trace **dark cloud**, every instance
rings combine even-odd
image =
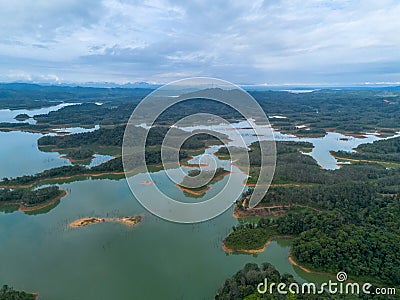
[[[25,1],[0,3],[0,74],[0,81],[33,78],[49,78],[64,81],[148,81],[165,82],[188,76],[207,76],[218,77],[238,83],[353,83],[367,81],[399,81],[400,37],[396,32],[400,25],[400,4],[393,0],[371,1],[322,0],[240,1],[213,1],[209,0],[181,1],[150,0],[146,1],[91,0]]]

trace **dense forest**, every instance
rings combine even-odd
[[[293,235],[292,255],[299,263],[316,270],[334,273],[340,270],[346,271],[352,279],[369,280],[381,285],[400,286],[400,170],[397,166],[400,161],[400,137],[358,146],[357,153],[335,152],[334,156],[361,161],[342,166],[339,170],[322,170],[311,157],[300,153],[309,151],[312,145],[308,143],[277,142],[277,164],[272,186],[260,204],[261,210],[269,211],[269,207],[279,207],[279,213],[233,227],[232,232],[223,242],[231,249],[259,249],[274,235]],[[35,189],[10,189],[17,185],[33,185],[53,179],[69,177],[83,177],[92,174],[123,172],[122,160],[119,156],[126,122],[137,104],[151,90],[131,89],[101,89],[70,87],[48,87],[20,84],[0,85],[0,109],[35,108],[50,106],[65,102],[81,104],[63,108],[45,115],[33,116],[38,124],[18,123],[0,123],[0,130],[21,130],[47,132],[52,128],[67,125],[103,125],[100,129],[92,132],[60,136],[43,136],[38,142],[40,149],[48,151],[65,150],[67,155],[78,160],[88,158],[101,149],[114,148],[115,158],[95,167],[89,168],[80,165],[59,167],[31,175],[2,179],[1,185],[8,188],[0,189],[0,204],[15,203],[31,206],[56,197],[62,193],[57,186]],[[295,94],[286,92],[256,91],[250,92],[269,116],[278,115],[283,117],[270,119],[274,129],[298,135],[321,136],[332,130],[354,133],[375,132],[391,135],[400,130],[400,97],[398,92],[390,90],[321,90],[308,93]],[[193,99],[177,104],[166,111],[155,121],[158,125],[150,131],[146,146],[146,162],[151,165],[159,165],[161,161],[160,145],[170,125],[185,116],[201,112],[212,113],[232,121],[243,118],[238,112],[214,101],[201,99]],[[294,279],[278,273],[269,265],[247,267],[225,282],[215,299],[281,299],[261,297],[255,291],[255,279],[270,274],[281,280],[289,282]],[[202,149],[210,143],[216,144],[218,140],[206,134],[199,134],[185,142],[180,152],[180,160],[187,159],[191,151]],[[251,169],[249,183],[257,183],[258,167],[260,160],[260,144],[253,143],[249,152]],[[237,203],[236,209],[248,211],[245,200],[252,191],[251,187]],[[18,293],[7,287],[0,291],[8,299],[18,299]],[[217,153],[227,158],[229,149],[221,148]],[[129,158],[134,162],[139,158],[132,154]],[[394,165],[382,165],[381,162],[390,162]],[[314,298],[290,298],[295,299],[318,299]]]
[[[264,224],[264,218],[262,222],[261,220],[256,224],[241,224],[232,228],[233,232],[227,236],[224,241],[224,245],[232,251],[239,252],[244,249],[258,250],[263,248],[267,241],[273,237],[278,235],[278,230],[277,232],[276,226],[267,226],[268,223]]]
[[[308,93],[293,93],[282,91],[249,91],[252,95],[269,116],[282,115],[287,118],[270,118],[275,129],[299,135],[320,136],[329,130],[357,133],[377,130],[385,134],[393,134],[400,129],[400,97],[397,91],[388,89],[355,90],[318,90]],[[24,84],[2,84],[0,88],[0,108],[38,108],[66,102],[81,103],[81,105],[69,106],[45,115],[34,116],[40,126],[57,126],[67,124],[76,126],[101,124],[106,125],[121,125],[125,124],[138,102],[152,90],[148,89],[66,87],[54,86],[43,86]],[[171,124],[185,116],[195,113],[203,112],[215,114],[229,120],[243,118],[238,112],[222,104],[209,100],[191,99],[175,105],[163,113],[156,122],[162,125]],[[103,105],[96,105],[99,101]]]
[[[66,149],[68,156],[74,159],[83,159],[95,152],[91,149],[96,149],[100,147],[110,146],[117,147],[120,151],[122,144],[123,136],[125,128],[121,125],[110,129],[104,128],[91,132],[59,136],[44,136],[39,139],[38,142],[40,148],[48,147],[51,149]],[[88,168],[80,165],[56,167],[33,175],[27,175],[14,178],[3,178],[0,185],[6,186],[35,184],[42,181],[54,179],[61,177],[67,177],[93,174],[123,172],[122,158],[118,154],[116,158],[112,159],[92,168]],[[148,165],[160,165],[162,161],[160,147],[153,146],[160,146],[169,128],[163,127],[155,127],[150,130],[147,140],[147,145],[145,153],[145,160]],[[183,143],[182,148],[179,153],[179,158],[181,161],[189,158],[191,151],[203,149],[209,143],[217,144],[221,141],[208,134],[204,133],[200,133],[192,136]],[[139,153],[134,153],[126,156],[126,161],[130,162],[133,167],[141,163]],[[166,153],[167,159],[169,153],[167,149]],[[143,134],[146,132],[143,128]]]
[[[265,262],[259,265],[252,263],[247,263],[244,267],[231,277],[225,280],[223,284],[218,290],[215,296],[215,300],[302,300],[322,300],[349,299],[353,300],[357,299],[372,300],[392,300],[397,299],[397,296],[383,295],[372,295],[363,294],[359,295],[345,294],[331,294],[326,291],[326,292],[319,294],[304,293],[292,294],[288,288],[292,283],[301,288],[301,283],[297,282],[291,274],[281,274],[270,264]],[[268,291],[264,294],[260,294],[257,290],[258,285],[265,282],[265,278],[267,279]],[[283,295],[278,293],[276,287],[280,283],[284,283],[286,288],[287,294]],[[273,293],[269,293],[269,289],[271,288],[271,282],[276,284],[273,289]],[[372,291],[377,287],[373,285],[370,290]],[[318,289],[319,285],[316,285],[316,289]]]
[[[67,151],[66,156],[75,160],[85,160],[93,158],[93,156],[95,153],[93,150],[89,149],[73,149]]]
[[[104,103],[113,102],[114,104],[130,102],[137,102],[152,91],[149,89],[143,89],[135,88],[131,89],[125,88],[103,88],[81,87],[59,86],[43,86],[35,84],[17,83],[0,83],[0,109],[32,109],[53,106],[65,102],[75,103],[98,102]]]
[[[317,162],[310,156],[302,154],[313,147],[311,143],[301,142],[285,142],[277,141],[276,146],[277,153],[276,160],[276,166],[272,184],[300,184],[334,184],[342,182],[355,181],[364,182],[376,178],[379,185],[379,178],[385,178],[385,184],[381,184],[382,191],[390,189],[395,189],[396,184],[396,180],[399,180],[399,173],[397,169],[387,168],[379,164],[356,162],[350,165],[344,165],[339,169],[334,171],[321,169]],[[250,165],[250,177],[247,183],[257,183],[259,168],[261,161],[259,141],[250,145],[249,157]],[[223,146],[216,154],[223,157],[228,155],[228,150]],[[237,159],[236,164],[240,166],[244,160],[239,157],[234,157]],[[399,157],[399,153],[393,155]],[[390,184],[390,178],[392,178],[392,183]]]
[[[367,160],[383,162],[389,162],[400,163],[400,137],[396,137],[388,139],[377,141],[371,144],[363,144],[356,148],[357,153],[341,151],[335,152],[334,151],[334,155],[340,158],[347,158],[357,160]]]
[[[125,126],[117,126],[110,128],[101,128],[95,131],[59,136],[51,136],[47,135],[40,138],[38,142],[39,147],[44,147],[49,146],[60,149],[61,148],[71,148],[93,146],[99,146],[104,147],[109,146],[122,147],[124,133],[125,131]],[[207,143],[220,144],[221,142],[209,134],[203,133],[199,133],[194,135],[185,141],[182,146],[182,149],[193,150],[204,148]],[[162,143],[170,127],[156,126],[149,130],[146,142],[146,146],[160,146]],[[146,134],[147,130],[138,127],[136,133],[142,137]],[[176,131],[175,135],[180,137],[186,134],[182,130],[174,129]],[[133,145],[135,145],[135,140],[133,140]]]
[[[219,289],[215,297],[216,300],[259,300],[263,299],[268,300],[294,300],[298,299],[311,300],[340,299],[358,299],[348,295],[332,295],[325,293],[315,295],[306,293],[296,295],[289,292],[288,288],[290,284],[302,285],[295,281],[292,275],[286,274],[280,274],[270,263],[263,263],[259,265],[252,263],[247,263],[244,267],[231,277],[227,279]],[[280,283],[285,283],[287,294],[285,295],[279,294],[276,289],[271,293],[260,294],[257,290],[258,284],[263,283],[266,277],[268,281],[268,289],[271,283],[279,284]]]
[[[240,225],[225,239],[238,249],[256,249],[271,237],[271,229],[276,230],[279,235],[295,235],[292,252],[297,261],[314,269],[335,273],[342,269],[355,278],[373,278],[377,283],[399,285],[400,279],[400,199],[398,195],[400,184],[400,168],[388,168],[372,163],[358,163],[343,166],[340,170],[321,170],[313,159],[299,153],[302,147],[309,146],[295,143],[277,143],[277,166],[273,184],[260,204],[260,207],[281,207],[280,217],[246,225]],[[374,153],[388,145],[395,144],[396,139],[374,143],[365,148]],[[250,153],[250,160],[258,161],[259,157],[258,145],[253,143]],[[400,153],[395,146],[389,147],[388,152],[399,158]],[[245,206],[240,200],[236,209],[246,210]],[[243,197],[244,200],[251,193],[250,189]],[[256,242],[252,241],[251,236],[258,236]],[[303,209],[292,210],[296,207]]]
[[[292,127],[299,124],[306,124],[312,129],[325,131],[328,129],[358,133],[365,131],[374,131],[379,128],[382,132],[391,134],[396,133],[394,129],[399,127],[400,121],[400,98],[397,92],[388,90],[357,90],[321,90],[308,93],[302,93],[296,94],[283,92],[261,91],[250,92],[251,94],[260,104],[269,115],[274,114],[282,115],[287,117],[287,119],[272,119],[271,121],[276,129],[288,130],[289,132],[297,134],[307,134],[306,130]]]
[[[223,176],[230,172],[227,171],[223,168],[218,168],[214,171],[210,171],[204,170],[201,172],[197,169],[189,171],[188,175],[184,177],[182,183],[181,181],[180,186],[186,187],[193,190],[200,190],[204,189],[208,185],[214,183],[219,180],[223,178]],[[206,184],[199,186],[198,185],[203,182],[207,182]]]
[[[5,207],[7,211],[18,209],[21,205],[27,207],[34,206],[38,204],[53,200],[63,195],[64,191],[60,190],[58,186],[52,186],[36,189],[0,189],[0,208]]]

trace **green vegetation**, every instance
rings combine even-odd
[[[223,168],[218,168],[214,171],[205,171],[201,172],[197,169],[189,171],[187,176],[185,176],[180,184],[177,184],[177,187],[181,189],[188,197],[202,197],[210,187],[213,184],[224,178],[225,175],[229,174],[229,172]]]
[[[287,212],[283,209],[281,216],[273,218],[268,222],[268,226],[275,226],[279,235],[294,235],[292,254],[298,262],[316,270],[333,273],[343,270],[354,278],[366,279],[379,284],[400,285],[400,279],[400,201],[399,191],[400,183],[400,170],[396,168],[386,168],[376,163],[356,163],[344,166],[338,170],[321,170],[313,159],[298,153],[304,145],[285,143],[277,143],[278,156],[277,167],[273,183],[268,192],[259,205],[260,208],[301,206],[308,209]],[[263,236],[258,224],[253,224],[242,230],[237,230],[230,234],[227,239],[235,236],[235,243],[250,247],[250,243],[246,243],[253,234],[259,240],[266,241],[270,236],[269,232]],[[359,148],[368,149],[369,153],[375,153],[389,144],[387,152],[391,154],[393,159],[397,159],[400,154],[396,149],[397,142],[395,138],[387,141],[377,142]],[[254,143],[251,147],[250,162],[259,160],[258,145]],[[236,209],[240,212],[249,210],[243,201],[239,201]],[[243,195],[243,200],[251,194],[252,189]],[[260,247],[256,244],[254,250]]]
[[[277,164],[273,184],[260,204],[259,211],[265,213],[276,207],[283,207],[279,212],[256,221],[236,226],[223,244],[236,251],[262,248],[271,237],[278,235],[294,235],[292,253],[295,260],[314,270],[335,273],[340,270],[346,271],[350,277],[382,284],[400,286],[400,168],[386,168],[382,163],[400,164],[400,137],[359,146],[356,153],[339,152],[333,153],[340,158],[360,161],[334,171],[321,169],[311,157],[300,154],[313,146],[308,143],[277,142]],[[0,204],[3,211],[12,211],[22,206],[34,206],[55,198],[62,193],[57,187],[29,190],[36,185],[55,182],[60,179],[85,178],[92,175],[122,173],[121,146],[126,122],[139,100],[147,94],[148,90],[72,88],[68,87],[43,87],[32,85],[0,85],[0,108],[35,108],[49,106],[63,102],[78,102],[83,104],[63,108],[47,115],[35,116],[38,124],[18,123],[0,123],[0,130],[19,130],[44,132],[67,124],[76,126],[102,124],[101,128],[93,132],[61,136],[43,136],[38,143],[42,151],[61,151],[70,157],[79,160],[88,158],[95,153],[112,154],[115,158],[91,169],[79,165],[55,168],[33,175],[28,175],[15,178],[4,178],[0,185],[7,188],[0,190]],[[269,115],[283,115],[288,118],[270,118],[275,129],[298,135],[321,136],[331,129],[352,134],[375,130],[389,136],[400,130],[400,97],[398,92],[386,90],[342,91],[323,90],[310,93],[293,94],[285,92],[257,91],[251,93]],[[171,107],[158,118],[157,125],[150,131],[146,146],[145,161],[155,169],[161,164],[160,145],[171,124],[185,116],[200,112],[213,113],[231,121],[243,118],[237,112],[213,101],[193,99]],[[226,282],[216,299],[281,299],[276,297],[262,298],[255,292],[255,284],[262,281],[266,274],[275,276],[276,280],[291,281],[290,277],[278,275],[269,265],[256,266],[248,266]],[[217,139],[205,134],[199,134],[183,143],[179,159],[186,160],[189,154],[204,148],[211,142],[217,144]],[[257,183],[260,158],[259,143],[254,143],[249,153],[251,166],[249,184]],[[252,192],[251,188],[237,204],[236,211],[249,211],[245,200]],[[221,148],[217,154],[228,159],[229,154],[226,148]],[[189,173],[185,181],[198,174],[198,169]],[[129,158],[134,162],[139,158],[133,153]],[[8,189],[26,185],[26,189]],[[105,104],[99,105],[92,103],[99,101]],[[236,162],[240,166],[240,156]]]
[[[372,224],[365,222],[358,224],[349,221],[338,224],[337,219],[342,220],[346,219],[338,212],[334,215],[326,214],[321,214],[316,216],[314,222],[307,223],[308,229],[303,231],[293,242],[293,254],[297,261],[311,266],[316,269],[329,271],[332,273],[342,270],[346,271],[351,275],[357,278],[371,278],[371,281],[380,283],[400,285],[400,236],[398,231],[392,231],[393,225],[393,219],[388,222],[384,219],[383,224]],[[372,223],[377,223],[376,216],[367,216],[375,219]],[[386,216],[379,216],[379,219]],[[297,215],[295,219],[300,218]]]
[[[19,202],[22,204],[27,206],[37,204],[54,198],[61,195],[59,188],[56,186],[50,186],[52,187],[47,187],[35,190],[17,189],[13,190],[7,189],[0,189],[0,202]]]
[[[397,91],[383,90],[321,90],[310,93],[301,93],[297,94],[284,92],[260,91],[251,92],[251,94],[260,104],[263,109],[270,115],[282,115],[288,117],[285,119],[271,119],[270,121],[276,129],[285,131],[289,133],[296,134],[314,135],[313,132],[320,136],[326,131],[331,129],[343,132],[360,133],[367,131],[369,132],[377,130],[386,134],[393,134],[398,130],[400,122],[400,95]],[[299,129],[294,126],[306,124],[312,130]]]
[[[353,160],[363,160],[370,161],[396,163],[400,163],[400,137],[377,141],[371,144],[363,144],[356,148],[357,152],[353,153],[343,151],[333,152],[334,155],[340,158],[345,158]]]
[[[93,150],[89,149],[72,149],[67,151],[66,156],[67,157],[73,160],[78,161],[87,160],[93,158],[93,156],[95,153]]]
[[[33,190],[27,189],[0,189],[0,209],[3,211],[10,212],[16,210],[21,207],[26,208],[30,207],[34,207],[40,204],[54,200],[61,197],[64,193],[64,191],[60,190],[58,186],[47,187]]]
[[[24,122],[25,123],[7,123],[3,122],[1,123],[0,124],[0,131],[16,131],[16,130],[28,132],[36,132],[47,133],[51,131],[51,128],[47,125],[39,125],[35,124],[35,125]]]
[[[38,145],[40,148],[45,146],[49,146],[60,149],[81,147],[85,146],[86,149],[89,145],[111,146],[116,146],[121,147],[122,145],[123,135],[125,130],[125,126],[118,126],[113,128],[101,128],[97,130],[90,132],[74,134],[58,136],[45,136],[41,137],[38,141]]]
[[[275,115],[282,115],[287,118],[270,118],[271,122],[275,128],[281,131],[298,135],[315,136],[323,136],[327,130],[335,130],[343,132],[358,133],[377,130],[382,133],[389,135],[400,130],[400,97],[397,91],[379,89],[375,90],[321,90],[310,93],[294,93],[271,91],[255,91],[249,92],[270,116]],[[60,87],[47,87],[32,85],[15,85],[0,85],[0,108],[33,108],[53,105],[62,102],[78,102],[82,105],[69,106],[45,115],[35,116],[39,126],[58,126],[67,124],[76,126],[100,124],[105,125],[122,125],[126,123],[130,115],[138,102],[152,90],[144,89],[107,89]],[[156,124],[165,125],[170,125],[186,116],[200,112],[216,114],[226,119],[242,119],[241,115],[225,105],[209,100],[192,99],[180,103],[171,107],[159,117]],[[303,128],[298,126],[303,124],[308,128]],[[100,101],[103,105],[93,104]]]
[[[223,168],[218,168],[214,171],[206,171],[200,172],[200,170],[196,169],[188,172],[188,176],[185,176],[181,184],[180,185],[185,187],[187,186],[188,187],[197,185],[196,182],[201,182],[205,181],[205,179],[211,178],[208,184],[195,188],[189,188],[187,189],[196,190],[200,190],[204,188],[209,184],[219,180],[224,176],[230,172],[227,171]],[[211,177],[211,173],[215,174]],[[200,175],[199,178],[195,177],[199,175]]]
[[[57,151],[69,149],[74,150],[77,148],[82,149],[89,149],[97,153],[103,150],[102,154],[106,154],[115,155],[115,153],[107,153],[107,149],[118,149],[118,154],[120,155],[125,130],[125,126],[117,126],[110,128],[103,128],[90,132],[75,134],[60,136],[43,136],[38,141],[39,148],[44,151]],[[217,144],[221,143],[219,140],[208,134],[200,133],[189,138],[183,143],[181,152],[197,150],[205,148],[207,143],[212,143]],[[150,129],[146,141],[146,152],[160,152],[160,146],[162,143],[165,136],[169,129],[169,127],[157,126]],[[139,134],[143,136],[146,134],[146,130],[141,127],[137,128]],[[183,132],[179,130],[178,134],[183,134]]]
[[[1,289],[0,290],[0,300],[35,300],[36,298],[36,296],[32,294],[21,291],[17,291],[7,285],[3,285]]]
[[[117,157],[92,168],[88,168],[80,165],[68,166],[64,166],[46,170],[37,174],[21,176],[16,178],[5,178],[0,182],[0,186],[6,187],[26,185],[30,186],[55,180],[76,177],[74,178],[108,173],[110,174],[123,172],[123,166],[120,154],[125,126],[117,126],[112,128],[101,128],[95,131],[83,133],[60,136],[43,136],[38,141],[40,149],[48,151],[61,151],[67,154],[68,157],[80,160],[99,152],[103,150],[102,154],[113,154]],[[159,126],[151,129],[148,136],[145,157],[147,165],[157,167],[162,163],[160,146],[169,128]],[[181,149],[179,155],[181,161],[187,160],[191,151],[205,148],[208,142],[220,143],[220,141],[207,134],[201,133],[193,136],[186,140]],[[131,161],[133,166],[140,162],[138,152],[127,156],[127,160]],[[114,152],[108,153],[108,149],[113,149]],[[145,134],[145,128],[142,133]]]
[[[19,121],[24,121],[30,118],[31,117],[27,114],[17,114],[19,115],[15,116],[15,119]]]
[[[335,299],[352,299],[350,295],[346,295],[347,298],[336,295],[331,295],[324,293],[318,295],[308,294],[303,294],[295,295],[290,293],[288,289],[289,285],[296,282],[300,287],[302,285],[295,281],[292,275],[286,274],[281,275],[270,263],[263,263],[259,265],[252,263],[247,263],[242,270],[240,270],[230,278],[226,279],[223,285],[219,289],[215,297],[216,300],[262,300],[260,299],[276,300],[280,299],[285,300],[307,299],[310,300]],[[276,287],[273,289],[274,293],[270,294],[271,293],[260,294],[257,290],[258,284],[263,283],[267,277],[268,283],[268,291],[271,283],[277,284],[282,283],[286,284],[287,295],[279,294],[277,291]]]
[[[257,224],[250,223],[246,224],[241,224],[233,228],[233,232],[228,235],[224,241],[224,246],[230,250],[236,252],[247,250],[255,250],[262,249],[270,239],[279,234],[275,227],[271,226],[268,226],[268,223],[264,223],[264,219]]]
[[[105,105],[112,102],[114,105],[126,102],[136,103],[151,91],[150,89],[135,89],[113,88],[67,87],[69,86],[42,86],[34,84],[18,83],[0,83],[0,109],[34,109],[53,106],[64,102],[77,103],[90,103],[101,102]],[[84,119],[84,114],[79,115]]]

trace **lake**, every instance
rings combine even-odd
[[[291,273],[298,281],[320,281],[325,279],[319,275],[308,274],[289,263],[288,256],[290,249],[290,240],[274,240],[264,252],[254,255],[226,255],[220,244],[237,221],[232,215],[232,208],[214,219],[198,224],[178,224],[162,220],[147,212],[133,196],[125,179],[118,180],[104,179],[92,179],[60,185],[68,194],[59,205],[46,214],[29,215],[19,212],[8,214],[0,213],[0,254],[1,260],[0,283],[6,283],[17,289],[39,293],[42,300],[51,299],[213,299],[216,292],[226,278],[233,275],[248,262],[270,262],[281,272]],[[68,160],[60,158],[58,153],[42,153],[37,148],[37,139],[42,135],[22,132],[0,133],[1,154],[0,177],[35,173],[48,168],[69,164]],[[330,133],[323,139],[297,139],[312,141],[315,147],[313,157],[318,157],[318,163],[330,166],[334,163],[324,155],[334,146],[340,150],[355,147],[361,140],[349,138],[347,142],[340,140],[341,135]],[[130,228],[118,223],[104,223],[72,229],[67,225],[75,219],[89,216],[116,217],[139,214],[145,216],[138,226]],[[152,173],[153,180],[161,183],[170,194],[186,202],[203,200],[188,197],[174,186],[162,172]],[[204,197],[209,197],[225,184],[225,179],[214,184]],[[218,161],[222,165],[228,162]],[[367,143],[371,140],[361,139]],[[210,153],[217,149],[211,148]]]
[[[6,109],[0,109],[0,123],[2,122],[13,123],[20,123],[18,122],[24,123],[35,124],[36,122],[32,117],[36,115],[47,114],[52,111],[56,111],[64,107],[74,105],[81,104],[79,103],[63,103],[49,107],[45,107],[37,109],[29,109],[31,110],[25,109],[14,110]],[[26,114],[32,118],[30,118],[24,121],[21,121],[15,120],[15,117],[20,114]]]

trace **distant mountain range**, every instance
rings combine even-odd
[[[156,89],[162,86],[161,84],[157,84],[145,82],[138,82],[122,84],[119,84],[111,82],[97,82],[75,83],[65,83],[59,84],[39,83],[13,82],[11,83],[0,83],[0,89],[17,90],[27,90],[38,91],[50,88],[55,90],[57,89],[82,88],[121,89],[149,89],[151,90]],[[323,89],[340,90],[375,90],[396,91],[400,91],[400,86],[369,85],[347,86],[287,86],[289,85],[281,86],[255,85],[241,85],[242,88],[246,90],[257,91],[291,91],[304,92]]]

